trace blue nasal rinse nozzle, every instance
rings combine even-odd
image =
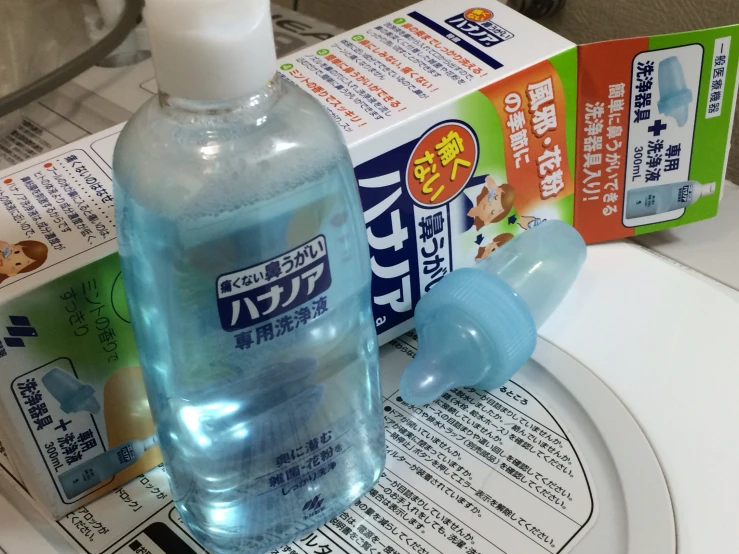
[[[474,268],[464,268],[453,271],[436,284],[418,303],[415,310],[415,320],[419,343],[418,352],[401,376],[400,395],[406,403],[421,405],[431,402],[448,390],[462,386],[491,389],[505,383],[532,355],[536,342],[536,329],[542,325],[568,292],[586,258],[586,246],[580,234],[571,226],[561,221],[549,220],[511,240]]]
[[[658,86],[659,92],[658,109],[660,113],[675,119],[679,127],[685,126],[689,116],[689,105],[693,100],[693,95],[691,90],[687,88],[683,69],[679,60],[675,55],[660,61],[658,68]]]

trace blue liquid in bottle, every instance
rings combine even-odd
[[[181,58],[191,36],[164,36],[166,0],[150,0],[145,14],[152,34],[153,54],[161,92],[137,112],[120,135],[113,160],[119,245],[125,285],[150,404],[174,498],[182,518],[197,540],[213,553],[266,552],[314,529],[342,511],[377,482],[384,465],[385,451],[375,327],[371,312],[369,255],[363,215],[350,160],[337,128],[318,103],[289,83],[262,71],[264,83],[234,98],[219,99],[220,92],[188,95],[189,89],[161,67],[173,42]],[[260,0],[238,0],[236,10],[264,7],[258,27],[271,27],[267,2]],[[189,0],[175,5],[194,11],[212,9]],[[203,16],[174,23],[204,25],[211,21]],[[194,83],[192,90],[208,92],[209,81]],[[255,80],[260,64],[244,80]]]

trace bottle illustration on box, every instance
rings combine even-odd
[[[693,180],[633,189],[626,193],[625,218],[630,219],[664,213],[687,207],[695,203],[702,197],[714,194],[716,189],[716,183],[702,184]]]
[[[658,86],[660,97],[658,101],[658,109],[661,114],[674,118],[678,126],[682,127],[687,123],[689,115],[689,105],[693,100],[693,92],[687,88],[683,69],[679,60],[675,55],[660,61],[658,68]]]
[[[70,373],[58,367],[54,367],[41,378],[43,384],[54,398],[59,402],[61,410],[67,414],[79,412],[88,412],[92,414],[97,414],[100,410],[100,406],[95,397],[95,390],[91,385],[83,383]]]
[[[60,475],[59,481],[66,496],[71,499],[76,497],[105,481],[136,462],[144,453],[158,443],[157,436],[154,434],[142,440],[134,440],[128,441],[73,467]]]

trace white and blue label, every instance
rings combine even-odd
[[[256,265],[219,276],[216,284],[218,309],[222,328],[226,331],[233,331],[250,327],[281,315],[317,297],[329,289],[331,282],[331,276],[326,241],[324,235],[320,235],[294,249]]]
[[[684,204],[690,204],[692,201],[692,195],[693,187],[689,182],[688,184],[682,186],[678,189],[678,193],[677,202]]]
[[[460,121],[448,120],[433,126],[418,138],[401,145],[355,167],[370,249],[373,313],[378,334],[390,331],[413,318],[413,309],[422,296],[455,267],[452,239],[453,231],[451,211],[466,213],[469,208],[465,191],[467,186],[477,186],[484,177],[473,177],[478,161],[478,143],[473,131]],[[459,147],[450,154],[446,148],[451,139],[458,141]],[[462,265],[473,265],[473,258],[464,261],[457,256]]]
[[[378,334],[385,332],[412,318],[413,308],[420,298],[418,250],[414,211],[424,211],[415,205],[406,188],[405,167],[412,154],[416,141],[412,141],[355,167],[363,206],[371,256],[373,313]],[[447,229],[440,229],[441,234],[449,233]]]

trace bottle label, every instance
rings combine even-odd
[[[302,444],[295,445],[291,448],[278,452],[274,459],[273,471],[262,478],[263,483],[269,487],[269,492],[279,491],[281,496],[287,496],[298,491],[305,491],[306,487],[312,486],[309,491],[305,502],[302,506],[302,514],[305,520],[324,510],[323,501],[320,494],[314,497],[315,491],[323,490],[315,484],[336,469],[347,448],[346,441],[350,437],[345,433],[337,434],[332,428],[322,432],[317,433]]]
[[[94,467],[88,467],[81,471],[78,477],[85,483],[94,482],[100,482]],[[73,483],[77,483],[76,479]]]
[[[692,186],[689,184],[685,184],[678,189],[678,193],[677,200],[680,204],[687,204],[691,203],[692,199]]]
[[[216,283],[218,310],[222,328],[226,331],[244,329],[287,313],[293,314],[297,308],[309,301],[314,300],[304,323],[325,311],[326,298],[321,295],[327,291],[331,284],[331,276],[326,241],[324,235],[319,235],[294,249],[255,265],[219,276]],[[299,326],[304,315],[296,312],[293,325]]]
[[[136,454],[134,450],[131,445],[127,445],[120,449],[117,455],[119,464],[122,465],[126,465],[131,463],[136,460]]]

